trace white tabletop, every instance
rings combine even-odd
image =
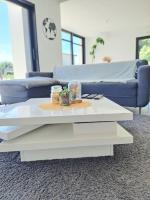
[[[74,108],[62,107],[62,109],[58,110],[46,110],[42,109],[39,105],[42,103],[50,101],[50,99],[48,98],[39,98],[37,99],[31,99],[24,103],[20,104],[10,111],[6,113],[0,113],[0,125],[25,125],[46,124],[68,123],[83,122],[108,121],[116,121],[131,120],[133,119],[133,115],[131,112],[115,103],[105,98],[103,98],[99,100],[87,100],[91,102],[91,106],[84,108]]]

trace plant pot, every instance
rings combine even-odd
[[[70,104],[70,102],[69,95],[65,96],[61,96],[59,97],[59,101],[61,106],[69,106]]]

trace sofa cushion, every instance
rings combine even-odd
[[[51,90],[51,86],[59,84],[59,81],[55,80],[51,78],[47,78],[35,77],[34,78],[30,78],[18,80],[0,81],[0,86],[1,100],[2,104],[9,104],[26,101],[27,100],[30,98],[39,98],[46,97],[50,96]]]
[[[95,93],[101,94],[105,94],[103,95],[109,98],[110,97],[134,97],[138,94],[137,93],[138,82],[135,80],[131,81],[126,82],[128,83],[110,82],[104,82],[82,83],[82,93],[85,94],[85,93],[90,94],[97,94]]]
[[[21,86],[29,89],[29,88],[42,86],[46,86],[52,84],[56,84],[58,83],[59,85],[59,81],[56,80],[52,78],[42,77],[35,77],[31,78],[22,79],[12,80],[5,80],[0,82],[1,87],[6,86],[4,87],[9,86],[18,86],[22,87]]]

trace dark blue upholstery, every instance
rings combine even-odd
[[[137,98],[137,107],[142,107],[148,104],[150,95],[150,66],[140,66],[138,70],[138,83]]]
[[[136,79],[128,81],[127,83],[111,82],[104,82],[82,83],[82,94],[89,93],[87,94],[99,93],[103,94],[106,97],[112,100],[121,105],[126,106],[137,107],[141,107],[145,106],[149,102],[150,90],[150,68],[148,64],[147,60],[137,60],[136,65],[137,65],[137,69],[135,75]],[[68,83],[61,83],[62,86],[67,86]],[[27,76],[32,77],[32,73]]]
[[[51,86],[60,84],[59,81],[54,80],[53,78],[49,78],[45,77],[46,78],[36,77],[32,77],[32,78],[13,80],[9,80],[1,81],[0,84],[0,88],[1,100],[2,104],[8,104],[26,101],[27,100],[31,98],[36,98],[49,97],[51,92]]]
[[[138,69],[142,66],[148,65],[148,61],[146,60],[137,60],[136,65],[137,68],[135,73],[135,77],[137,80],[138,76]]]
[[[105,94],[105,96],[110,97],[136,97],[137,93],[136,94],[137,86],[137,81],[133,82],[123,83],[106,82],[92,83],[82,83],[82,89],[83,93],[91,93],[89,94],[96,93]]]
[[[125,106],[135,106],[137,102],[137,88],[138,86],[137,81],[130,81],[132,82],[124,83],[116,83],[112,82],[108,83],[103,82],[95,83],[82,83],[82,93],[85,94],[87,93],[92,94],[92,93],[97,94],[102,94],[106,97],[112,100],[113,100],[118,103]]]
[[[147,66],[143,66],[143,64],[147,64],[147,61],[143,60],[142,61],[138,60],[137,63],[137,68],[136,75],[137,79],[129,80],[130,81],[124,83],[122,82],[90,82],[82,83],[82,94],[88,93],[89,94],[97,93],[98,94],[102,94],[106,97],[123,106],[136,107],[142,107],[148,104],[149,100],[150,92],[150,66],[146,65]],[[51,86],[55,83],[44,85],[29,87],[25,87],[17,82],[17,84],[16,84],[14,79],[14,84],[9,84],[6,82],[0,82],[0,91],[2,99],[2,104],[14,103],[22,101],[26,101],[28,99],[32,98],[49,97],[50,95]],[[27,77],[47,77],[51,78],[53,77],[53,73],[39,72],[31,72],[27,74]],[[67,86],[68,82],[57,82],[55,84],[59,84],[63,86]]]
[[[22,86],[11,86],[11,90],[9,86],[1,86],[1,98],[2,104],[10,104],[14,103],[23,102],[31,98],[39,98],[50,97],[51,90],[51,86],[53,85],[48,84],[50,85],[37,87],[28,88],[28,89]],[[10,92],[5,92],[8,91]]]

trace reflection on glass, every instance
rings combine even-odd
[[[71,34],[63,31],[62,30],[61,35],[62,39],[71,41]]]
[[[83,57],[82,46],[74,44],[73,45],[74,56],[73,54],[74,58],[74,63],[75,65],[79,65],[82,64]]]
[[[73,36],[73,43],[77,44],[82,45],[82,39],[76,36]]]
[[[62,40],[62,51],[63,65],[71,65],[72,63],[71,47],[71,43],[66,41]]]
[[[84,60],[83,61],[84,47],[84,38],[73,33],[69,32],[63,30],[62,33],[62,51],[63,61],[63,65],[76,65],[83,64]]]

